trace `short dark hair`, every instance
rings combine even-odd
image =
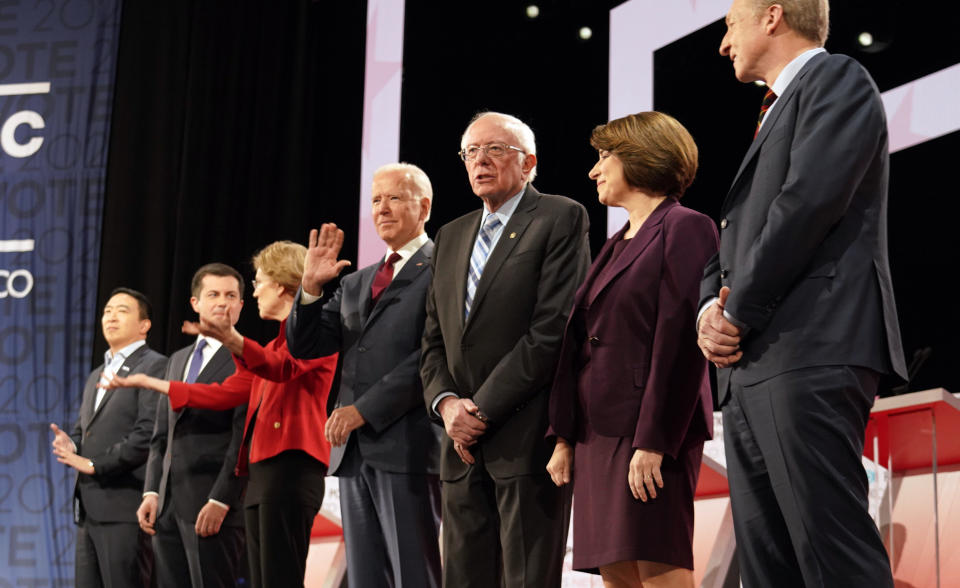
[[[136,300],[138,304],[140,320],[152,320],[152,306],[146,295],[134,289],[126,287],[117,287],[112,290],[108,298],[108,299],[118,294],[125,294],[130,296]]]
[[[624,175],[628,183],[635,188],[651,190],[678,200],[693,181],[698,165],[698,149],[689,132],[673,117],[657,111],[649,111],[629,115],[596,127],[593,131],[590,142],[594,148],[614,154],[623,164]]]
[[[237,270],[230,266],[219,262],[215,262],[204,265],[195,272],[191,282],[191,295],[195,298],[199,298],[202,290],[202,281],[205,276],[210,275],[221,277],[233,277],[237,280],[240,298],[242,299],[244,294],[244,281],[242,276]]]

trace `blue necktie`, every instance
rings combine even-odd
[[[187,383],[194,383],[199,375],[203,362],[203,357],[202,352],[207,343],[205,339],[200,339],[197,344],[193,353],[190,366],[185,381]]]
[[[494,214],[489,214],[480,230],[471,255],[466,294],[465,299],[465,319],[469,316],[478,284],[485,265],[490,253],[494,234],[501,225],[499,218]]]

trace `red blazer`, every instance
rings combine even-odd
[[[717,230],[711,219],[668,198],[647,219],[610,268],[605,269],[615,242],[621,240],[627,225],[605,244],[575,296],[574,307],[565,330],[560,359],[550,399],[551,432],[572,441],[577,438],[579,418],[577,365],[583,345],[590,345],[590,380],[585,383],[584,404],[590,426],[596,433],[607,436],[632,438],[632,447],[661,451],[675,458],[686,444],[712,437],[712,399],[706,360],[697,347],[695,325],[700,282],[705,264],[718,248]]]
[[[279,335],[264,347],[249,338],[244,338],[243,356],[233,356],[238,371],[220,384],[191,384],[170,381],[169,397],[171,408],[176,411],[185,406],[222,411],[248,402],[246,422],[237,468],[237,475],[246,474],[247,458],[247,443],[249,443],[249,461],[258,462],[288,450],[301,450],[325,464],[329,464],[330,447],[324,436],[327,402],[337,362],[337,354],[310,360],[294,359],[286,348],[285,320],[280,323]],[[251,440],[248,432],[256,414],[257,423]]]

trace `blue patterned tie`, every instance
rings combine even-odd
[[[480,230],[471,255],[465,302],[465,319],[469,316],[478,284],[486,262],[489,256],[494,235],[497,229],[501,226],[501,222],[495,214],[489,214]]]
[[[193,353],[190,365],[185,382],[190,383],[194,383],[198,376],[202,366],[203,360],[202,352],[207,343],[205,339],[200,339],[197,344]]]

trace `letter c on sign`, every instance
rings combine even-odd
[[[18,127],[25,124],[34,129],[43,129],[46,125],[41,115],[34,111],[24,110],[12,114],[4,123],[0,131],[0,147],[9,155],[16,158],[23,158],[31,156],[39,150],[44,140],[43,137],[34,136],[25,143],[18,143],[15,138],[15,132]]]

